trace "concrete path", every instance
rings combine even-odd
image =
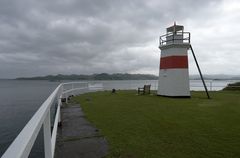
[[[58,133],[55,152],[55,158],[65,158],[69,157],[70,158],[101,158],[107,155],[108,149],[107,141],[105,139],[101,134],[100,136],[99,130],[95,128],[92,124],[85,119],[85,116],[81,109],[80,105],[73,105],[69,106],[69,105],[65,107],[64,106],[61,110],[62,125],[63,126],[58,128]]]

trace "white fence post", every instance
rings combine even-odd
[[[74,84],[72,82],[72,90],[74,89]],[[73,90],[72,93],[72,95],[74,95]]]
[[[59,100],[58,105],[60,109],[62,105],[62,99],[61,101],[62,96],[61,94]],[[58,123],[61,123],[61,113],[59,113],[59,116]]]
[[[212,81],[210,81],[210,91],[212,91]]]
[[[51,133],[50,118],[50,109],[47,113],[47,115],[44,121],[43,126],[44,142],[44,146],[45,158],[50,158],[52,157],[51,140],[50,142],[51,138]]]
[[[68,104],[68,94],[66,93],[65,97],[66,95],[66,104]]]

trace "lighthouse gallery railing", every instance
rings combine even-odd
[[[2,158],[24,158],[28,157],[36,139],[42,126],[43,128],[44,146],[44,150],[45,158],[53,158],[55,149],[56,139],[58,124],[60,121],[60,107],[62,103],[61,100],[62,98],[66,98],[66,102],[68,97],[68,96],[86,92],[98,90],[102,89],[101,83],[96,86],[90,84],[86,82],[71,82],[67,83],[63,83],[58,86],[44,102],[41,106],[22,130],[2,156]],[[56,102],[57,104],[57,108],[54,120],[52,132],[51,130],[50,113],[50,107]]]
[[[190,41],[190,32],[170,32],[166,34],[159,37],[159,46],[166,45],[169,43],[170,44],[178,44],[181,40],[182,42],[183,43],[188,43],[189,45]]]

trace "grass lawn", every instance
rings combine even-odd
[[[192,98],[179,99],[173,98],[162,97],[154,95],[136,95],[136,91],[119,91],[115,94],[111,94],[111,92],[108,91],[104,92],[97,92],[84,94],[73,99],[80,103],[88,119],[99,128],[108,141],[110,148],[110,152],[108,157],[129,158],[210,158],[240,158],[240,91],[230,92],[232,91],[210,92],[212,99],[208,100],[204,92],[192,92]]]

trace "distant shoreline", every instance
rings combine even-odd
[[[59,81],[57,82],[66,81],[102,81],[100,80],[105,81],[112,81],[127,80],[158,80],[158,78],[156,79],[103,79],[95,80],[79,79],[68,79],[56,80],[40,79],[33,79],[27,78],[21,79],[17,78],[15,79],[0,79],[1,80],[11,80],[28,81],[26,80],[33,81],[50,81],[55,82]],[[229,80],[240,80],[240,79],[234,79],[230,78],[228,79],[229,78],[224,79],[226,78],[222,79],[213,79],[205,78],[204,80],[222,81]],[[201,80],[201,78],[191,78],[188,80]]]
[[[34,77],[26,77],[16,78],[16,80],[46,80],[53,81],[70,80],[157,80],[158,78],[158,76],[147,74],[127,74],[129,73],[122,74],[118,73],[114,74],[100,73],[102,74],[83,75],[78,75],[74,74],[70,75],[64,75],[60,74],[56,75],[40,76]]]
[[[57,82],[55,81],[78,80],[89,80],[87,81],[96,80],[141,80],[158,80],[158,76],[149,74],[138,74],[118,73],[110,74],[106,73],[99,73],[101,74],[83,75],[82,74],[78,75],[74,74],[70,75],[64,75],[60,74],[56,75],[38,76],[32,77],[20,77],[11,79],[5,78],[0,78],[0,80],[43,80],[52,81]],[[240,80],[240,75],[225,75],[218,74],[216,75],[204,75],[204,79],[207,80],[216,80],[214,81],[221,80]],[[190,80],[201,80],[200,76],[198,75],[190,75]]]

